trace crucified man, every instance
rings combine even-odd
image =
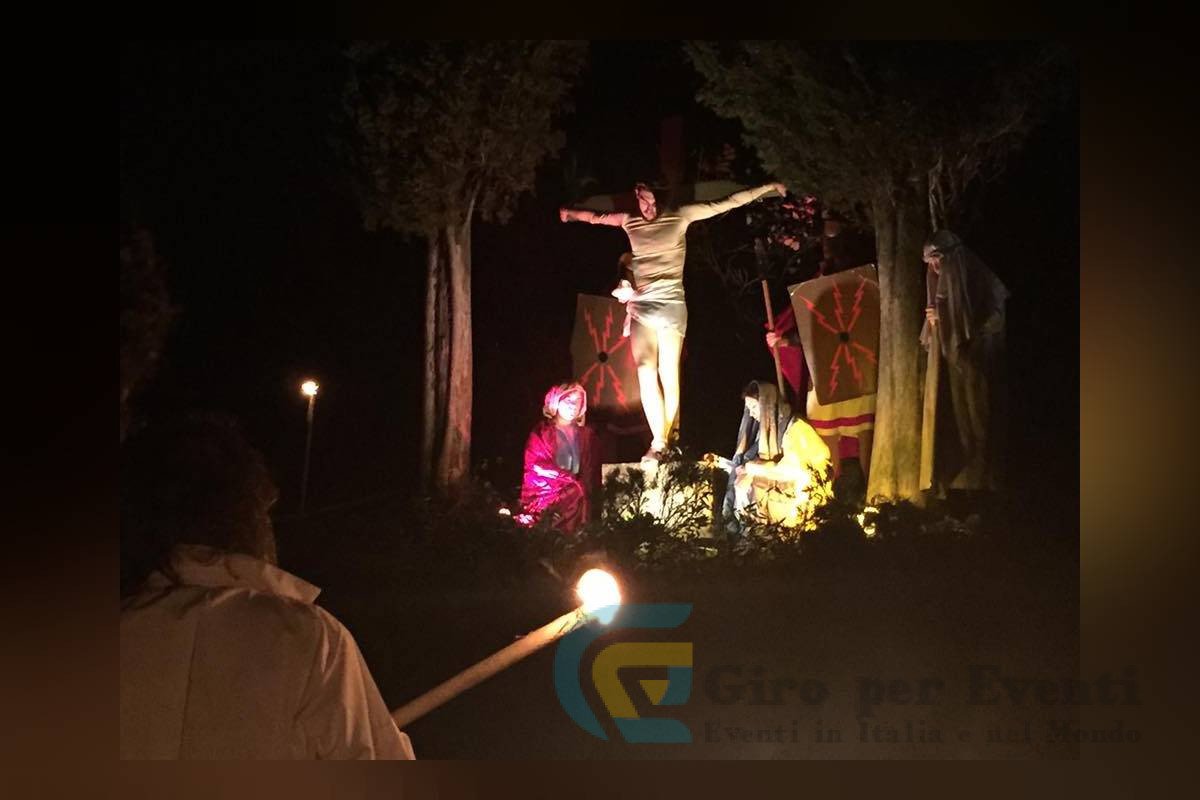
[[[619,285],[612,294],[627,306],[633,355],[637,365],[640,391],[645,415],[652,434],[651,446],[641,460],[655,462],[661,459],[677,422],[680,397],[680,358],[688,321],[683,282],[687,228],[693,222],[706,219],[747,204],[772,193],[783,196],[788,192],[784,184],[776,182],[737,192],[717,201],[695,203],[659,210],[656,192],[645,183],[637,183],[634,189],[640,213],[611,212],[605,213],[565,208],[559,209],[561,222],[576,221],[622,228],[628,236],[633,256],[632,265],[633,285]]]

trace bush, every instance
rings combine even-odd
[[[915,564],[927,558],[965,552],[964,544],[982,540],[968,525],[947,514],[904,503],[865,508],[835,499],[811,511],[799,527],[785,527],[749,513],[741,537],[731,538],[724,531],[716,504],[718,484],[714,470],[692,461],[665,462],[649,477],[639,469],[611,477],[602,488],[597,518],[570,536],[554,529],[548,517],[525,527],[513,516],[520,511],[487,481],[477,479],[465,485],[452,501],[418,497],[408,506],[406,519],[390,528],[409,531],[396,550],[372,548],[377,557],[388,559],[398,571],[413,570],[412,581],[454,584],[517,586],[540,577],[568,585],[587,567],[606,564],[621,572],[707,574],[747,568],[791,569],[803,563],[825,567],[870,563]]]

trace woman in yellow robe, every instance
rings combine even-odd
[[[788,527],[811,527],[812,512],[833,497],[829,475],[831,456],[829,448],[811,425],[800,417],[794,417],[788,426],[782,441],[782,457],[777,461],[758,460],[747,462],[735,490],[739,496],[737,504],[743,508],[756,505],[758,516],[770,522]]]

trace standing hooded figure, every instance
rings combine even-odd
[[[952,231],[940,230],[924,246],[923,259],[927,265],[927,316],[919,338],[924,348],[938,347],[944,364],[937,385],[948,389],[938,391],[934,448],[934,489],[992,490],[999,489],[1001,430],[1004,417],[1003,397],[1005,389],[1003,372],[1006,286]]]
[[[735,534],[740,533],[741,526],[736,514],[741,504],[734,489],[748,462],[760,460],[775,461],[781,458],[783,453],[783,437],[793,414],[789,404],[781,398],[778,388],[770,382],[751,381],[742,392],[744,407],[733,457],[730,461],[730,475],[724,500],[722,514],[728,532]]]

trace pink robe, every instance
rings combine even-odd
[[[536,425],[529,436],[525,450],[521,502],[523,512],[537,520],[547,513],[552,515],[554,527],[566,533],[572,533],[592,518],[592,497],[600,485],[600,464],[598,458],[598,444],[595,432],[587,426],[577,427],[579,452],[579,473],[568,472],[559,467],[556,458],[558,445],[557,426],[553,421],[545,420]],[[540,474],[535,468],[556,474],[552,476]]]

